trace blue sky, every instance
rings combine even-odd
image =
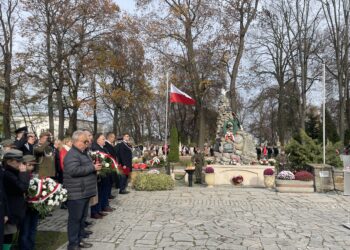
[[[135,1],[133,0],[114,0],[114,2],[116,2],[118,4],[122,11],[133,12],[135,8]]]

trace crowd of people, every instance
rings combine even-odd
[[[35,134],[28,131],[27,126],[16,130],[15,140],[5,140],[1,142],[2,148],[2,163],[0,171],[0,216],[4,219],[0,221],[0,250],[4,244],[14,244],[14,234],[18,233],[16,243],[19,249],[28,250],[35,249],[35,240],[38,223],[40,219],[38,214],[27,202],[26,196],[31,178],[36,177],[50,177],[61,183],[68,192],[68,199],[60,208],[68,210],[68,221],[67,225],[69,250],[93,247],[91,243],[84,242],[84,238],[88,238],[93,232],[87,229],[93,223],[88,219],[89,211],[91,219],[101,219],[116,209],[110,206],[109,201],[116,198],[112,193],[113,187],[119,190],[119,194],[127,194],[128,175],[132,170],[132,149],[129,134],[125,133],[117,139],[113,131],[106,134],[98,133],[94,137],[89,130],[79,130],[74,132],[72,137],[68,137],[63,140],[54,139],[50,132],[43,132],[37,139]],[[99,174],[102,167],[101,162],[94,160],[90,157],[90,151],[98,151],[109,155],[121,166],[122,172],[111,172],[103,176]]]

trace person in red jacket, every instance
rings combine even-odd
[[[72,139],[70,137],[66,137],[63,141],[63,146],[61,147],[59,151],[60,167],[60,168],[63,173],[64,167],[64,163],[63,165],[64,159],[69,150],[71,149],[72,145]]]

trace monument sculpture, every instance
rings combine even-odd
[[[216,164],[225,165],[249,164],[256,159],[255,144],[252,135],[244,131],[238,118],[234,112],[232,112],[229,101],[225,93],[223,93],[219,101],[218,119],[217,123],[216,140],[216,144],[214,147],[215,152],[214,152]]]

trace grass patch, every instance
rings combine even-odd
[[[42,231],[38,231],[37,233],[36,240],[36,244],[35,249],[38,250],[55,250],[61,246],[66,242],[68,241],[67,234],[66,232],[60,232]]]

